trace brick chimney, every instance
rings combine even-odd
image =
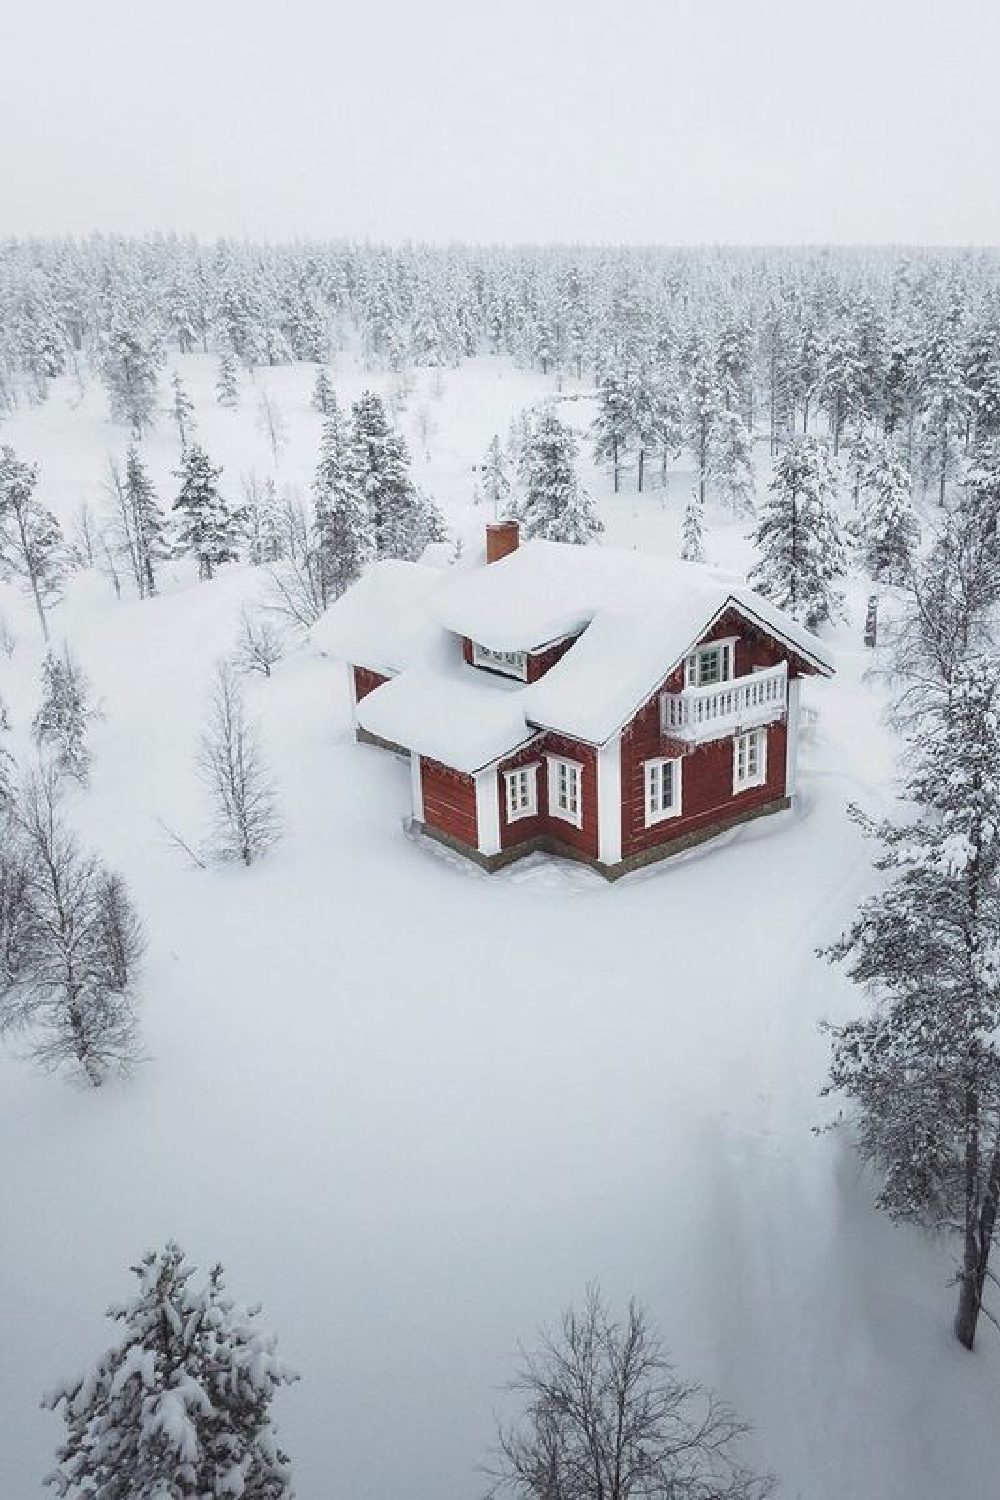
[[[506,520],[501,522],[486,524],[486,564],[497,562],[517,550],[519,543],[519,523],[515,520]]]

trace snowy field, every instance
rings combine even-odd
[[[302,1500],[471,1500],[482,1493],[494,1418],[516,1346],[596,1279],[614,1304],[637,1294],[659,1324],[684,1376],[714,1384],[756,1428],[752,1455],[795,1500],[934,1500],[993,1492],[1000,1459],[1000,1360],[990,1328],[972,1358],[952,1340],[948,1249],[874,1214],[871,1187],[841,1134],[814,1134],[832,1110],[819,1096],[828,1054],[817,1020],[854,1014],[860,999],[813,951],[835,936],[873,880],[868,849],[843,814],[847,800],[888,808],[894,756],[861,642],[865,584],[852,584],[849,621],[836,631],[839,677],[809,686],[800,797],[794,810],[610,886],[584,869],[536,857],[494,877],[403,837],[410,781],[406,764],[351,740],[344,672],[304,643],[248,691],[282,795],[286,837],[257,867],[198,869],[167,841],[158,819],[197,841],[205,822],[193,761],[212,663],[232,648],[243,604],[263,591],[262,574],[234,565],[205,585],[181,562],[155,601],[118,600],[100,572],[78,575],[53,621],[88,671],[106,715],[92,730],[93,782],[71,809],[81,832],[126,875],[150,937],[140,1012],[147,1058],[132,1080],[93,1091],[39,1073],[8,1046],[0,1056],[0,1500],[38,1496],[62,1425],[38,1407],[42,1389],[93,1360],[107,1339],[104,1306],[128,1293],[128,1267],[146,1247],[175,1235],[201,1267],[221,1258],[236,1296],[260,1300],[302,1382],[280,1399],[277,1415]],[[417,455],[414,468],[468,548],[477,547],[489,510],[472,506],[472,466],[522,406],[556,390],[543,378],[485,358],[442,376],[421,370],[401,422]],[[0,436],[43,469],[38,495],[68,525],[83,498],[103,509],[103,465],[126,446],[96,383],[80,396],[67,379],[44,406],[16,411]],[[215,360],[193,356],[178,363],[196,405],[200,436],[235,502],[241,471],[273,472],[249,380],[235,413],[214,404]],[[673,472],[668,491],[617,496],[584,465],[614,543],[675,553],[690,474]],[[276,482],[308,488],[319,442],[310,368],[258,372],[289,425]],[[41,649],[26,600],[0,586],[0,604],[19,640],[0,672],[21,749],[35,705]],[[143,445],[162,503],[174,498],[177,434],[166,413]],[[746,526],[709,511],[707,545],[713,561],[746,568]],[[344,360],[332,377],[342,399],[389,384]],[[422,403],[437,424],[426,459],[414,435]],[[560,412],[582,428],[592,409],[584,398]]]

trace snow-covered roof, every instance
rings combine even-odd
[[[358,704],[358,720],[367,731],[466,772],[477,770],[517,748],[541,728],[559,731],[594,744],[602,744],[623,727],[726,609],[737,608],[824,674],[833,672],[833,657],[823,642],[739,580],[707,567],[634,552],[531,541],[501,561],[461,574],[413,563],[383,562],[374,566],[313,628],[320,648],[395,679],[370,693]],[[465,635],[496,650],[530,650],[572,633],[580,636],[553,668],[531,685],[480,671],[462,662],[457,636]]]
[[[453,669],[424,665],[416,666],[373,691],[358,703],[358,721],[368,732],[412,750],[462,772],[472,773],[507,754],[534,736],[524,717],[524,684],[502,681],[469,668],[458,659]]]
[[[819,640],[784,613],[746,588],[742,580],[703,566],[647,554],[597,546],[575,546],[534,539],[501,560],[448,581],[429,605],[443,626],[495,650],[530,650],[583,629],[603,613],[644,621],[652,634],[670,626],[670,638],[660,632],[657,656],[668,670],[691,642],[693,632],[704,627],[730,598],[748,610],[822,670],[833,671],[832,657]]]
[[[427,608],[432,596],[451,580],[442,567],[385,559],[370,566],[362,578],[328,609],[311,630],[311,639],[320,650],[354,664],[392,676],[422,657],[441,634],[441,626]]]

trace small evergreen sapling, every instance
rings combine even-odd
[[[216,386],[216,399],[218,404],[227,409],[233,409],[239,405],[239,382],[237,361],[235,355],[228,351],[224,351],[220,358],[219,370]]]
[[[698,499],[697,491],[693,491],[685,510],[682,533],[681,559],[688,562],[703,563],[705,558],[702,509]]]
[[[324,417],[330,413],[335,398],[332,384],[326,367],[322,365],[317,369],[312,396],[312,407]]]
[[[277,1355],[275,1338],[260,1327],[260,1308],[241,1309],[226,1293],[222,1266],[216,1265],[200,1290],[191,1283],[195,1270],[177,1244],[169,1241],[160,1252],[147,1252],[132,1270],[139,1284],[135,1297],[108,1310],[119,1331],[118,1338],[86,1376],[62,1383],[44,1397],[43,1406],[62,1415],[67,1432],[57,1451],[57,1466],[45,1482],[66,1500],[154,1500],[218,1500],[239,1495],[248,1500],[291,1500],[290,1460],[279,1446],[271,1415],[273,1396],[299,1378]]]

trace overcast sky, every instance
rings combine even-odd
[[[639,242],[842,242],[999,243],[1000,3],[981,0],[604,0],[212,0],[4,0],[0,233],[170,229],[280,238],[302,235],[429,239]]]

